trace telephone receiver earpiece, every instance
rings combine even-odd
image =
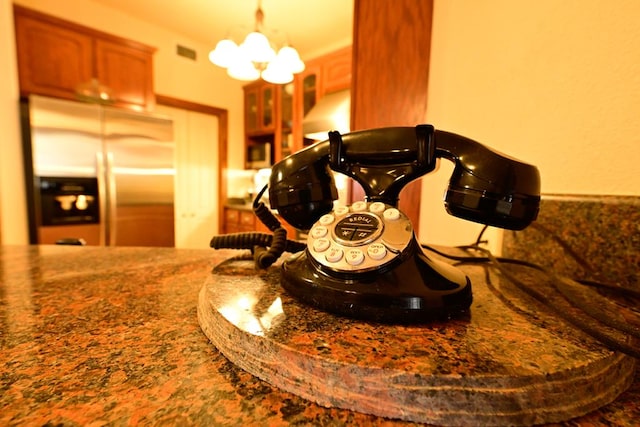
[[[455,165],[445,197],[445,207],[449,213],[460,218],[508,229],[523,229],[537,217],[540,198],[540,180],[537,168],[492,150],[475,141],[453,133],[437,130],[428,124],[414,127],[393,127],[354,132],[342,135],[337,132],[329,132],[329,139],[317,143],[290,156],[273,166],[269,184],[270,205],[290,224],[301,230],[308,230],[322,215],[331,212],[337,192],[331,170],[348,175],[360,183],[365,191],[367,201],[379,201],[397,207],[399,193],[407,183],[434,170],[437,157],[448,159]]]
[[[444,199],[447,212],[457,217],[497,227],[516,230],[523,229],[536,219],[539,210],[540,196],[540,176],[536,167],[495,151],[471,139],[450,132],[435,130],[436,156],[450,160],[455,164]]]
[[[323,215],[330,212],[333,208],[333,201],[338,199],[338,193],[328,160],[328,141],[323,141],[310,146],[284,159],[272,167],[269,183],[269,197],[270,207],[277,210],[281,217],[288,223],[300,230],[307,230]]]
[[[435,168],[435,149],[432,138],[435,131],[431,125],[419,125],[415,127],[393,127],[353,132],[343,135],[336,131],[328,132],[329,139],[319,142],[292,155],[273,166],[269,186],[270,207],[277,209],[281,216],[290,224],[299,229],[307,230],[323,215],[331,211],[338,196],[331,170],[353,177],[364,188],[367,201],[379,201],[397,207],[399,193],[406,184]]]

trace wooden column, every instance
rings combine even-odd
[[[351,130],[359,130],[390,126],[414,126],[425,121],[426,115],[433,4],[432,0],[355,0],[354,15],[353,56],[351,112]],[[402,190],[399,207],[412,221],[417,233],[419,222],[421,185],[419,181],[414,181]],[[362,189],[358,186],[352,192],[353,199],[363,199]]]

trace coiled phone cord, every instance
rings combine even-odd
[[[552,310],[555,314],[614,351],[618,351],[640,359],[640,349],[637,345],[640,339],[640,313],[630,305],[640,299],[640,291],[630,288],[588,280],[575,280],[560,276],[539,265],[518,259],[496,257],[488,250],[479,246],[482,242],[481,237],[487,227],[485,226],[474,244],[457,247],[468,252],[480,252],[483,256],[456,256],[445,253],[427,245],[421,245],[426,249],[439,255],[463,264],[485,264],[498,270],[502,276],[520,290]],[[516,278],[504,265],[511,264],[523,266],[539,271],[548,277],[551,290],[557,292],[570,306],[589,316],[585,318],[572,315],[563,305],[539,291],[540,286],[533,287]],[[614,301],[626,314],[625,320],[613,317],[597,302],[591,301],[586,302],[577,297],[572,288],[573,284],[589,286],[623,296],[626,304]],[[588,271],[593,272],[593,268],[574,251],[561,239],[542,226],[532,223],[533,228],[548,234],[566,250],[572,258]],[[487,284],[491,286],[490,278],[487,274]],[[602,297],[611,300],[605,296]]]
[[[256,267],[263,269],[267,268],[277,261],[284,252],[298,252],[306,249],[306,244],[296,241],[287,239],[287,232],[280,222],[265,204],[260,201],[267,188],[266,184],[253,201],[253,208],[254,212],[258,218],[273,234],[253,232],[247,233],[236,233],[214,236],[210,242],[210,247],[217,249],[251,249]]]

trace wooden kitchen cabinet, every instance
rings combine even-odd
[[[228,206],[224,208],[224,234],[237,233],[258,232],[262,233],[273,234],[255,215],[252,209],[234,208]],[[283,228],[287,229],[287,239],[294,240],[298,239],[298,231],[292,226],[287,223],[276,214],[276,216],[280,222]]]
[[[261,81],[257,81],[244,86],[245,140],[245,167],[251,168],[249,152],[249,148],[256,145],[269,144],[270,161],[277,162],[292,153],[293,145],[292,141],[293,111],[293,97],[294,93],[293,84],[283,85],[277,85]]]
[[[352,48],[349,46],[336,51],[321,57],[322,74],[321,75],[322,81],[320,97],[330,93],[345,89],[349,89],[351,84],[351,74]]]
[[[247,155],[253,145],[268,144],[272,147],[271,152],[272,161],[277,162],[303,148],[305,144],[302,133],[302,119],[322,96],[329,93],[350,88],[351,81],[351,53],[353,49],[349,46],[326,55],[308,61],[304,71],[294,76],[294,81],[286,85],[276,85],[261,81],[253,82],[244,86],[245,149],[245,168],[252,168]],[[253,212],[225,206],[223,229],[225,233],[255,231],[267,232],[266,228],[255,217]],[[283,226],[287,228],[289,238],[295,238],[298,233],[293,227],[281,221]]]
[[[293,133],[294,121],[293,117],[294,103],[294,94],[295,90],[293,82],[279,88],[278,93],[279,118],[280,124],[278,131],[280,135],[279,139],[277,139],[277,145],[275,149],[275,158],[279,161],[293,153],[296,149],[293,139]]]
[[[296,107],[301,109],[302,113],[299,117],[304,117],[311,109],[314,106],[321,95],[321,72],[322,68],[319,63],[315,64],[312,63],[308,65],[302,73],[298,76],[296,76]]]
[[[257,219],[253,211],[248,209],[244,209],[225,207],[224,212],[224,233],[255,232],[257,228]]]
[[[23,9],[15,6],[15,23],[20,89],[22,94],[38,94],[64,98],[68,98],[75,93],[75,87],[81,82],[89,81],[93,76],[92,58],[93,54],[93,41],[90,36],[62,27],[55,26],[50,22],[39,19]]]
[[[35,94],[76,100],[78,85],[87,85],[94,81],[109,88],[112,96],[113,105],[137,110],[152,109],[155,103],[153,87],[153,60],[154,48],[132,41],[101,32],[20,6],[14,4],[14,12],[19,80],[21,95]]]
[[[350,88],[351,82],[352,49],[350,45],[325,55],[313,59],[307,62],[304,71],[296,75],[294,79],[295,89],[293,103],[294,107],[293,114],[293,127],[292,131],[295,151],[314,141],[305,139],[302,130],[302,121],[304,117],[318,101],[326,94]]]
[[[280,221],[281,225],[287,232],[287,240],[299,240],[299,231],[289,224],[284,221],[280,216],[276,214],[276,218]],[[264,233],[273,234],[261,221],[256,218],[255,221],[255,229],[259,232]]]
[[[112,89],[115,103],[120,106],[133,108],[140,107],[147,109],[152,109],[155,102],[153,83],[153,51],[150,47],[146,50],[116,41],[97,39],[95,43],[95,57],[96,75],[98,80]]]
[[[276,121],[275,123],[277,106],[276,101],[276,85],[260,81],[250,84],[244,87],[245,107],[245,131],[247,135],[272,133],[275,131]]]
[[[306,62],[305,71],[294,76],[294,81],[286,85],[277,85],[261,81],[252,82],[244,87],[245,151],[245,167],[251,168],[248,154],[251,147],[257,144],[270,144],[272,161],[277,162],[301,149],[313,141],[304,139],[302,132],[302,119],[323,95],[329,93],[350,88],[351,74],[352,48],[349,46]]]
[[[277,102],[276,95],[277,89],[276,85],[264,82],[260,80],[249,84],[243,87],[244,93],[245,133],[245,168],[257,167],[251,162],[258,159],[252,159],[252,154],[251,147],[255,145],[268,145],[269,151],[258,150],[261,154],[269,157],[266,161],[270,162],[275,160],[274,151],[276,143],[276,130]]]

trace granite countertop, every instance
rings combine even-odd
[[[278,389],[242,370],[230,362],[211,344],[199,325],[197,314],[198,295],[205,282],[210,281],[212,268],[237,253],[232,251],[54,246],[0,246],[0,364],[0,425],[7,425],[288,425],[407,425],[411,423],[335,408],[325,408],[295,395]],[[633,384],[613,402],[601,409],[564,424],[569,425],[633,425],[640,417],[640,377],[637,373]]]

